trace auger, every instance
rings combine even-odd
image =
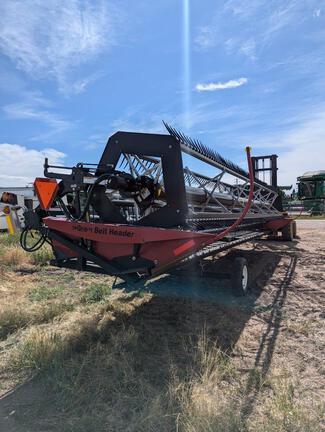
[[[35,179],[35,187],[40,203],[37,210],[25,212],[26,227],[22,233],[21,246],[30,252],[38,249],[46,241],[51,243],[55,258],[52,264],[79,270],[105,273],[129,280],[150,278],[191,261],[203,260],[242,243],[281,231],[285,240],[292,240],[294,225],[293,221],[282,212],[281,201],[275,182],[276,174],[276,155],[251,158],[250,148],[246,148],[248,172],[196,140],[190,138],[164,122],[168,135],[124,132],[118,132],[110,137],[98,164],[79,163],[72,167],[52,166],[45,160],[44,177]],[[214,172],[211,176],[183,166],[183,152],[208,165]],[[240,292],[245,293],[247,289],[247,264],[242,259],[234,262]],[[268,170],[272,171],[272,185],[260,180],[257,174]],[[258,168],[260,159],[270,159],[271,165],[267,168]],[[34,237],[35,230],[41,235]]]

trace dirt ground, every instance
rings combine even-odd
[[[197,340],[203,331],[231,358],[240,374],[244,375],[253,370],[259,370],[259,379],[264,382],[270,374],[276,377],[289,375],[295,384],[294,392],[308,410],[325,400],[325,241],[325,221],[310,221],[298,220],[298,239],[291,243],[279,241],[256,241],[236,250],[248,259],[251,269],[252,281],[250,294],[244,298],[234,297],[229,288],[229,282],[208,276],[203,278],[197,270],[177,272],[156,279],[147,284],[146,288],[150,293],[134,297],[122,286],[117,286],[116,293],[120,302],[130,301],[130,309],[113,312],[114,318],[101,327],[99,338],[101,344],[107,344],[112,336],[123,338],[123,332],[131,328],[137,336],[137,343],[141,348],[141,353],[134,347],[134,357],[138,362],[134,369],[142,378],[147,380],[156,393],[163,392],[171,378],[170,369],[171,361],[177,370],[186,370],[188,363],[192,361],[192,354],[184,349],[184,340]],[[128,415],[129,388],[121,399],[125,401],[123,409],[107,396],[106,403],[112,403],[116,410],[122,410],[116,414],[120,419],[106,424],[105,429],[89,426],[80,426],[78,422],[67,424],[65,416],[77,408],[72,407],[71,411],[56,407],[55,385],[52,393],[38,376],[8,392],[15,381],[10,379],[10,374],[1,371],[0,432],[105,430],[110,431],[135,431],[139,430],[172,431],[178,429],[167,426],[138,427],[129,425],[133,421]],[[268,397],[267,389],[258,389],[248,377],[243,394],[241,411],[245,417],[256,416]],[[21,283],[27,283],[32,276],[17,272],[15,277],[21,278]],[[0,343],[0,357],[8,350],[9,340]],[[140,392],[138,380],[134,376],[135,396]],[[322,430],[321,419],[317,429],[312,427],[308,431]],[[84,351],[89,352],[94,341],[90,341]],[[80,350],[73,355],[81,357],[86,354]],[[103,315],[96,317],[97,323],[102,321]],[[87,382],[88,390],[92,391],[91,383]],[[257,428],[251,430],[264,430]]]

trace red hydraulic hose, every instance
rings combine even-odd
[[[254,190],[254,175],[252,161],[250,151],[251,151],[250,147],[246,147],[246,152],[247,160],[249,171],[249,175],[250,187],[248,199],[243,211],[239,217],[232,225],[227,228],[222,232],[218,234],[214,237],[214,241],[216,241],[220,240],[230,233],[232,231],[242,222],[249,210],[251,206],[253,200]]]

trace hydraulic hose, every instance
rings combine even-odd
[[[81,221],[85,216],[88,210],[90,205],[90,201],[94,191],[94,187],[102,181],[109,178],[111,174],[103,174],[97,178],[91,187],[88,193],[88,194],[84,208],[81,214],[76,218],[72,216],[67,208],[64,203],[61,197],[58,197],[57,200],[66,216],[71,220],[77,222]]]
[[[40,238],[36,239],[35,243],[31,246],[27,246],[27,237],[29,233],[32,233],[31,229],[27,227],[25,227],[21,233],[20,238],[20,244],[23,249],[28,252],[34,252],[40,249],[44,244],[47,240],[47,238],[45,234],[39,231],[40,233]]]
[[[252,161],[251,156],[251,151],[250,147],[246,147],[246,152],[247,160],[249,171],[249,178],[250,186],[248,199],[246,204],[241,214],[235,222],[230,226],[225,229],[225,230],[218,234],[214,237],[214,241],[216,241],[220,240],[226,236],[236,228],[243,220],[250,209],[252,204],[254,193],[254,174]]]
[[[108,179],[110,176],[110,174],[102,174],[96,179],[94,183],[91,187],[88,193],[88,195],[86,201],[85,206],[80,216],[74,220],[78,221],[82,220],[85,216],[88,210],[90,205],[90,201],[94,191],[95,186],[105,179]]]

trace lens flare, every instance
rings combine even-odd
[[[183,104],[184,124],[184,128],[188,130],[190,126],[190,107],[191,103],[190,98],[190,83],[191,79],[190,74],[190,0],[183,0],[183,91],[184,95]]]

